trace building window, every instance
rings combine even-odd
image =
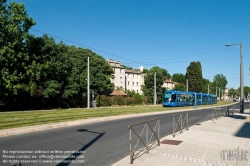
[[[137,92],[138,94],[138,89]]]
[[[134,75],[133,73],[133,77],[134,79]]]
[[[122,77],[120,77],[120,81],[122,84]]]
[[[129,83],[130,83],[128,80],[128,85],[129,87]]]
[[[137,85],[138,87],[138,83],[137,81]]]
[[[122,69],[120,69],[120,73],[122,73]]]
[[[134,82],[133,81],[132,86],[134,86]]]

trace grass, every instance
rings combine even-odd
[[[35,111],[27,111],[5,112],[0,112],[0,130],[20,127],[29,126],[59,122],[71,121],[74,120],[94,118],[101,117],[113,116],[130,114],[134,114],[150,112],[154,112],[167,111],[184,109],[193,108],[193,106],[181,107],[162,107],[162,105],[153,106],[151,105],[146,105],[142,106],[138,106],[116,107],[109,107],[85,109],[63,109]],[[229,104],[233,102],[221,101],[216,104],[210,105],[201,105],[196,108],[202,108],[214,106],[219,106]]]

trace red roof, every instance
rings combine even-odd
[[[111,96],[127,96],[127,94],[121,91],[117,90],[105,90],[102,94],[101,92],[102,95]]]
[[[171,81],[171,78],[170,80],[166,80],[163,82],[167,83],[180,84],[177,82]]]

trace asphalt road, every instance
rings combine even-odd
[[[28,165],[55,166],[80,165],[96,166],[103,165],[110,165],[129,155],[129,134],[128,125],[156,118],[161,118],[160,131],[161,138],[162,137],[172,133],[173,127],[173,118],[171,113],[165,113],[167,114],[157,115],[143,116],[127,119],[122,119],[96,123],[87,124],[43,131],[31,133],[0,138],[0,165],[10,166],[10,161],[19,160],[26,160],[26,162],[30,162],[32,160],[39,162],[39,156],[42,162],[47,161],[63,160],[63,162],[55,163],[43,163],[41,164],[37,163],[27,164],[22,162],[22,166]],[[202,109],[204,110],[193,111],[189,111],[189,126],[212,119],[212,109]],[[52,157],[59,157],[59,159],[54,158],[53,160],[49,159],[48,154]],[[19,151],[17,155],[10,151]],[[25,153],[20,153],[20,150],[25,151]],[[248,108],[248,102],[244,106]],[[69,158],[77,155],[77,158]],[[83,162],[77,164],[72,162]],[[3,163],[4,159],[8,164]],[[37,158],[30,159],[32,156]],[[11,159],[9,158],[14,156],[15,158]],[[139,147],[142,147],[141,143]]]

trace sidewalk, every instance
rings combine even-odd
[[[156,146],[148,152],[150,154],[143,154],[133,161],[133,166],[153,166],[151,165],[164,166],[195,166],[200,165],[204,166],[209,165],[223,166],[225,165],[250,166],[250,114],[237,114],[230,117],[222,117],[219,119],[213,121],[211,120],[204,122],[199,125],[195,125],[190,127],[188,131],[185,131],[181,134],[176,135],[175,138],[171,135],[165,137],[160,139],[160,142],[167,139],[170,140],[175,140],[182,141],[179,145],[163,144],[161,142],[160,146]],[[128,151],[128,156],[112,165],[114,166],[132,166],[130,163],[129,153]]]

